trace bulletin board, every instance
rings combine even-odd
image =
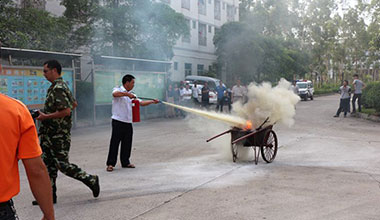
[[[165,81],[166,73],[137,72],[131,73],[127,73],[120,71],[102,71],[98,70],[100,71],[95,71],[94,81],[95,95],[95,104],[112,104],[112,92],[115,87],[120,87],[122,84],[122,77],[127,74],[132,74],[135,78],[135,85],[133,91],[138,97],[156,98],[161,100],[164,98],[165,90]]]
[[[43,75],[43,71],[42,68],[38,69],[34,68],[6,67],[3,66],[3,70],[0,73],[0,93],[4,94],[11,97],[19,100],[29,107],[31,108],[43,105],[45,101],[46,97],[47,91],[51,84]],[[62,70],[62,76],[64,80],[68,85],[72,93],[74,89],[73,80],[73,70]]]

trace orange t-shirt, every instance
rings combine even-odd
[[[39,143],[36,129],[32,118],[28,110],[25,105],[18,101],[2,94],[0,94],[0,202],[6,202],[19,193],[20,185],[18,163],[18,159],[25,159],[39,157],[42,152]]]

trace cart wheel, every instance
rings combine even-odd
[[[261,153],[262,157],[267,163],[271,163],[275,158],[277,153],[278,145],[277,137],[274,131],[273,130],[269,130],[265,135],[263,146],[261,148]]]
[[[231,144],[231,149],[233,162],[236,162],[238,152],[238,148],[237,144]]]

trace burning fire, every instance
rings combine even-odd
[[[246,130],[251,130],[252,128],[252,122],[249,120],[247,120],[244,128]]]

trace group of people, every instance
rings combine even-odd
[[[361,112],[361,108],[362,102],[361,104],[362,89],[366,88],[365,87],[365,84],[360,80],[358,74],[354,74],[353,78],[354,78],[353,82],[352,83],[353,89],[349,86],[349,82],[345,79],[343,83],[339,90],[340,94],[340,102],[339,107],[334,117],[339,117],[340,113],[342,112],[344,113],[344,117],[346,117],[348,112],[350,112],[350,105],[351,95],[353,92],[352,105],[352,114],[356,113],[356,100],[358,103],[358,111]]]
[[[46,99],[43,109],[38,111],[38,115],[35,119],[41,121],[38,135],[34,121],[30,112],[22,102],[0,93],[0,103],[1,107],[0,123],[0,220],[9,220],[18,219],[12,198],[18,194],[20,189],[18,162],[21,158],[26,171],[31,190],[36,200],[31,203],[34,205],[39,205],[44,215],[42,219],[51,220],[55,219],[53,206],[57,201],[57,189],[56,182],[58,170],[66,175],[82,182],[91,190],[94,197],[98,197],[100,192],[99,176],[89,174],[75,164],[69,162],[69,153],[71,142],[72,111],[78,105],[68,86],[61,76],[63,66],[56,60],[49,60],[43,64],[43,75],[51,84],[47,92]],[[106,164],[106,170],[112,172],[117,160],[117,156],[120,143],[121,152],[120,159],[122,168],[136,168],[129,160],[131,151],[133,131],[132,124],[132,100],[137,99],[141,106],[160,103],[158,100],[140,101],[131,91],[136,83],[133,75],[125,75],[122,79],[122,86],[115,88],[112,93],[113,98],[112,105],[112,132]]]
[[[173,84],[169,84],[168,88],[166,92],[166,102],[177,104],[188,107],[201,108],[209,110],[210,102],[210,91],[214,91],[217,96],[217,100],[216,104],[215,111],[223,112],[224,106],[228,106],[228,111],[231,112],[231,103],[240,101],[244,102],[246,101],[247,89],[245,86],[241,85],[241,81],[237,80],[236,84],[237,85],[233,86],[232,90],[227,88],[222,81],[219,81],[219,85],[217,85],[215,89],[210,89],[210,88],[207,82],[203,82],[201,86],[195,81],[191,88],[189,83],[181,83],[179,87],[178,84],[174,84],[174,89]],[[185,112],[179,110],[172,107],[167,107],[166,111],[166,117],[173,118],[171,117],[185,116]],[[199,100],[199,96],[201,97]]]

